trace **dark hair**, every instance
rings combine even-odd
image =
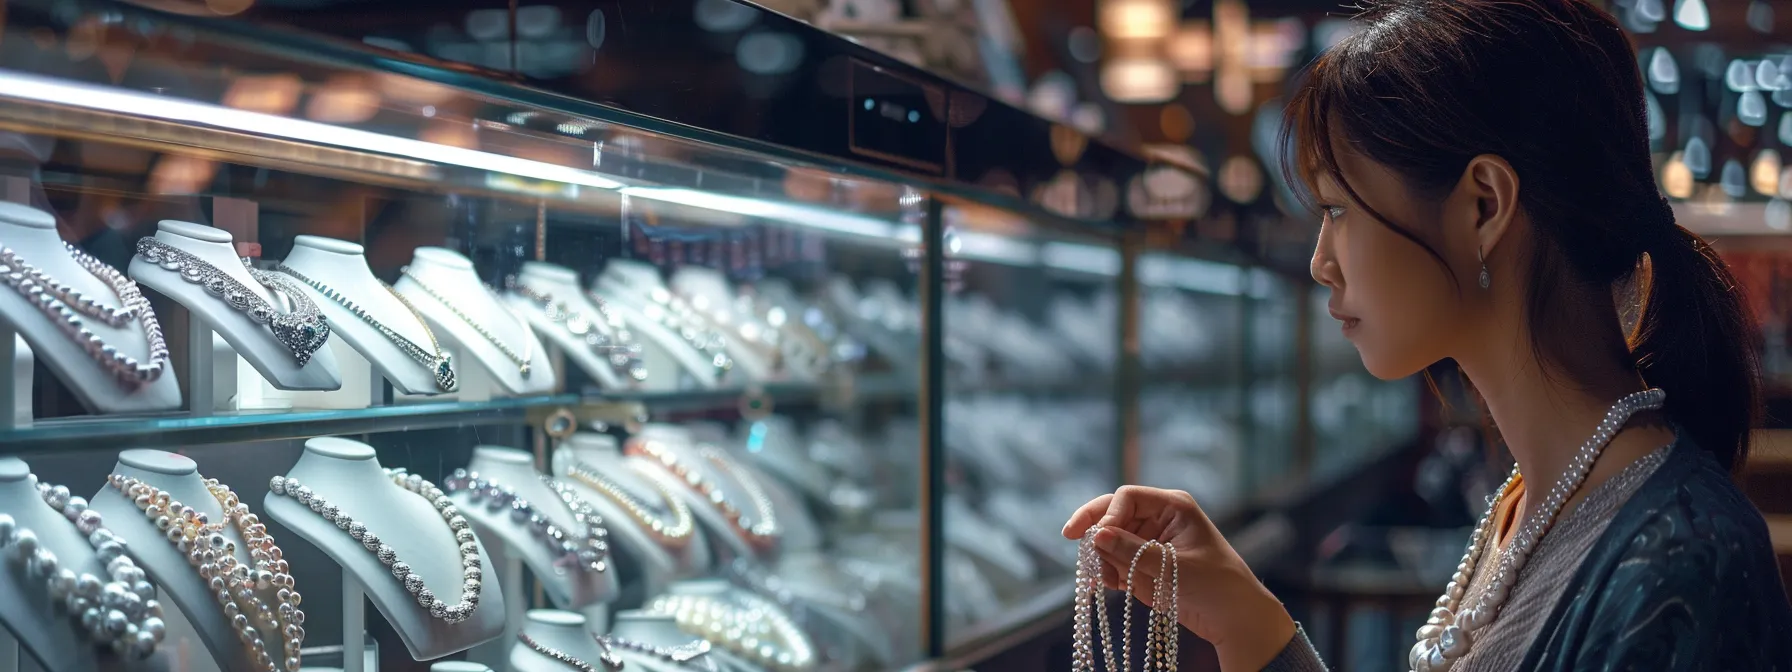
[[[1375,211],[1343,177],[1333,139],[1402,176],[1416,196],[1441,200],[1458,182],[1471,158],[1495,154],[1509,163],[1520,178],[1519,203],[1534,225],[1526,309],[1537,357],[1555,370],[1575,371],[1573,353],[1587,331],[1622,333],[1588,320],[1586,306],[1621,280],[1634,279],[1638,320],[1624,341],[1609,337],[1612,354],[1637,366],[1647,384],[1667,390],[1666,416],[1734,473],[1745,463],[1760,399],[1754,322],[1728,270],[1706,242],[1676,224],[1672,210],[1657,190],[1652,169],[1643,89],[1634,51],[1615,19],[1586,0],[1382,0],[1358,15],[1360,30],[1317,58],[1291,99],[1282,130],[1288,177],[1311,191],[1319,170],[1329,175],[1362,210],[1425,249],[1447,269],[1442,256],[1416,233]]]

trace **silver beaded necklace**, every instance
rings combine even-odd
[[[283,263],[277,266],[276,270],[291,276],[318,291],[370,326],[409,357],[432,372],[438,387],[442,392],[454,392],[457,387],[456,375],[450,355],[443,352],[432,330],[410,302],[383,282],[379,283],[390,295],[399,301],[416,320],[429,340],[429,349],[425,349],[374,318],[363,308],[332,287],[308,277]]]
[[[596,304],[600,319],[595,320],[581,312],[572,310],[564,301],[556,299],[550,294],[533,289],[512,277],[506,283],[513,291],[542,308],[549,321],[558,324],[570,334],[578,338],[595,354],[608,363],[614,372],[625,380],[638,382],[646,380],[648,373],[642,358],[643,348],[634,338],[627,326],[602,303]],[[600,332],[597,326],[600,322],[609,333]]]
[[[1475,633],[1493,623],[1516,581],[1517,575],[1568,501],[1579,488],[1602,451],[1636,412],[1661,408],[1665,400],[1665,391],[1651,388],[1622,397],[1608,411],[1590,438],[1579,448],[1568,467],[1532,514],[1527,516],[1504,549],[1494,550],[1502,553],[1493,577],[1470,607],[1458,610],[1476,567],[1493,536],[1489,526],[1500,502],[1495,499],[1472,533],[1470,545],[1424,626],[1415,633],[1418,640],[1409,653],[1409,666],[1415,672],[1447,672],[1472,649]],[[1520,475],[1516,467],[1498,492],[1505,493]]]
[[[451,605],[438,598],[411,566],[398,558],[397,551],[360,523],[293,478],[275,475],[270,481],[270,493],[292,498],[346,532],[377,558],[431,616],[450,624],[463,622],[471,617],[478,605],[482,581],[482,561],[474,534],[468,523],[442,491],[416,474],[406,474],[402,470],[388,469],[386,474],[396,485],[422,497],[432,505],[453,533],[457,542],[463,575],[460,602]]]
[[[137,253],[146,260],[178,274],[181,279],[201,287],[224,300],[228,306],[247,315],[256,322],[267,326],[276,339],[289,349],[301,367],[307,365],[314,353],[326,343],[330,335],[330,327],[317,308],[298,286],[279,274],[254,268],[246,257],[240,260],[252,278],[286,300],[291,308],[291,312],[281,312],[234,278],[199,257],[151,238],[141,238],[137,245]]]
[[[508,509],[512,522],[522,525],[527,524],[531,532],[559,557],[554,564],[556,572],[563,574],[568,565],[593,573],[605,572],[608,566],[608,531],[596,510],[564,485],[545,476],[541,476],[542,483],[553,490],[583,529],[583,533],[578,535],[554,524],[534,505],[518,495],[514,489],[463,469],[458,469],[442,482],[448,494],[466,492],[469,504],[482,504],[493,513]]]
[[[1120,656],[1115,656],[1112,631],[1108,620],[1100,557],[1094,546],[1094,537],[1101,527],[1089,528],[1079,543],[1073,623],[1072,672],[1098,672],[1095,650],[1098,632],[1105,668],[1110,672],[1130,671],[1132,617],[1131,598],[1134,588],[1134,576],[1141,558],[1151,549],[1159,552],[1159,575],[1153,582],[1151,607],[1148,616],[1143,667],[1146,672],[1175,670],[1179,653],[1177,596],[1179,589],[1179,566],[1175,561],[1175,546],[1149,539],[1134,553],[1125,579],[1124,606]]]
[[[478,322],[460,311],[451,299],[442,295],[429,286],[406,268],[401,269],[401,274],[411,278],[418,288],[471,328],[479,335],[508,359],[518,366],[520,375],[526,379],[531,375],[532,339],[529,334],[527,324],[523,325],[523,345],[520,353],[504,343]],[[491,290],[486,288],[489,297]]]
[[[121,307],[104,306],[50,276],[21,258],[11,249],[0,245],[0,280],[24,297],[83,347],[84,351],[125,386],[134,388],[157,380],[167,366],[169,355],[159,324],[137,285],[117,271],[64,241],[64,247],[80,267],[108,285],[121,302]],[[92,318],[113,327],[122,327],[134,320],[138,322],[148,344],[148,356],[143,360],[136,359],[107,344],[83,323],[82,317]]]

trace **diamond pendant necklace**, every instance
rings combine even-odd
[[[460,311],[451,299],[442,295],[429,286],[406,268],[401,269],[401,273],[412,280],[420,290],[440,304],[474,331],[508,359],[518,366],[520,375],[525,379],[529,378],[531,372],[532,342],[527,324],[522,324],[523,334],[523,344],[521,354],[505,344],[478,322]],[[489,289],[481,285],[486,291],[488,298],[498,302]]]
[[[442,392],[454,392],[457,386],[456,376],[450,356],[444,353],[427,323],[410,302],[383,282],[379,283],[390,295],[400,302],[416,320],[429,340],[429,346],[427,350],[372,317],[365,309],[348,298],[336,289],[308,277],[282,262],[275,269],[292,277],[318,291],[370,326],[409,357],[432,372],[438,387]]]
[[[18,292],[78,343],[90,357],[106,369],[124,386],[133,388],[156,381],[167,366],[169,354],[158,322],[135,282],[64,241],[64,247],[82,269],[106,283],[123,304],[118,308],[100,305],[91,298],[51,277],[40,269],[22,259],[11,249],[0,245],[0,280]],[[138,322],[148,344],[147,361],[140,361],[107,344],[83,323],[82,316],[95,319],[113,327],[122,327],[134,320]]]
[[[1551,488],[1548,495],[1515,532],[1504,549],[1493,549],[1501,554],[1495,573],[1471,606],[1460,605],[1475,570],[1492,537],[1491,520],[1500,503],[1497,496],[1472,533],[1469,548],[1426,623],[1415,633],[1418,640],[1409,653],[1409,668],[1415,672],[1447,672],[1472,649],[1475,634],[1495,621],[1521,570],[1566,503],[1579,488],[1602,451],[1636,412],[1662,408],[1666,392],[1653,388],[1622,397],[1608,411],[1590,438],[1579,448],[1565,472]],[[1498,493],[1508,492],[1520,475],[1516,466]]]
[[[240,260],[252,278],[279,296],[283,296],[293,309],[289,312],[281,312],[239,281],[199,257],[152,238],[138,240],[137,253],[146,260],[168,270],[175,271],[183,281],[202,286],[208,292],[223,299],[229,307],[245,314],[255,322],[266,325],[277,340],[291,351],[300,367],[307,365],[314,353],[324,345],[330,336],[330,326],[303,291],[282,275],[253,268],[246,257]]]

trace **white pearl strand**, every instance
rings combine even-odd
[[[113,473],[108,479],[109,485],[129,498],[187,559],[212,592],[257,669],[266,672],[298,672],[300,665],[299,654],[303,638],[303,629],[278,615],[255,591],[278,587],[278,602],[296,608],[301,599],[293,589],[291,576],[283,572],[277,575],[268,569],[270,564],[265,553],[256,555],[261,560],[255,570],[239,562],[235,555],[236,544],[224,537],[224,522],[211,522],[206,514],[171,498],[168,493],[128,476]],[[278,665],[256,625],[281,632],[285,654]],[[226,508],[226,518],[241,518],[232,514],[247,512],[239,505],[234,509]]]
[[[1567,469],[1534,511],[1513,534],[1500,559],[1494,576],[1481,592],[1473,606],[1458,611],[1458,605],[1469,585],[1476,567],[1491,538],[1490,522],[1499,505],[1497,496],[1474,530],[1468,550],[1427,621],[1415,634],[1418,640],[1409,653],[1409,667],[1414,672],[1446,672],[1471,650],[1475,633],[1494,621],[1516,581],[1517,576],[1566,503],[1578,489],[1604,448],[1636,412],[1661,408],[1666,393],[1659,389],[1650,389],[1626,395],[1611,407],[1592,436],[1580,447]],[[1498,493],[1505,493],[1520,475],[1516,467]]]
[[[815,667],[815,654],[806,634],[772,604],[750,595],[737,595],[732,598],[738,605],[724,599],[690,595],[670,595],[657,598],[647,607],[650,612],[672,616],[679,628],[689,634],[703,638],[745,657],[750,661],[775,672],[804,672]]]
[[[1099,637],[1106,669],[1110,672],[1130,670],[1132,610],[1130,604],[1138,563],[1147,551],[1155,549],[1159,552],[1159,572],[1152,589],[1152,604],[1148,617],[1143,670],[1175,670],[1179,656],[1177,595],[1179,590],[1179,566],[1175,561],[1175,546],[1149,539],[1137,549],[1130,563],[1125,584],[1126,608],[1123,614],[1121,653],[1116,659],[1107,613],[1105,593],[1101,577],[1102,560],[1094,548],[1093,539],[1101,528],[1097,526],[1089,529],[1079,543],[1073,625],[1072,672],[1095,672],[1100,669],[1095,660],[1096,622],[1100,622]]]
[[[87,508],[87,500],[70,494],[66,487],[35,483],[46,504],[71,520],[95,550],[97,559],[105,566],[110,580],[62,567],[58,557],[40,543],[33,531],[19,526],[10,515],[0,514],[0,545],[8,562],[22,566],[30,579],[44,581],[52,606],[64,609],[97,644],[109,646],[114,654],[132,659],[148,658],[165,637],[162,606],[155,598],[157,589],[126,553],[126,543],[102,526],[101,514]]]
[[[364,525],[314,493],[295,478],[274,476],[270,482],[270,491],[276,495],[291,497],[348,533],[378,559],[431,616],[451,624],[462,622],[470,618],[478,605],[482,578],[482,562],[474,535],[468,523],[444,493],[433,484],[415,474],[407,474],[397,469],[387,469],[387,475],[399,486],[426,499],[451,529],[459,546],[460,563],[463,573],[460,602],[450,605],[436,597],[410,565],[399,560],[395,549],[382,541]]]

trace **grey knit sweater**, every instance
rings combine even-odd
[[[1454,672],[1508,672],[1521,667],[1525,655],[1579,566],[1617,512],[1663,463],[1673,447],[1665,446],[1632,463],[1616,476],[1598,485],[1570,510],[1564,513],[1540,542],[1520,574],[1496,620],[1476,633],[1473,649],[1452,668]],[[1299,634],[1265,670],[1269,672],[1325,672],[1325,667],[1303,632]],[[1485,589],[1496,570],[1500,552],[1483,552],[1462,603],[1472,603]]]

